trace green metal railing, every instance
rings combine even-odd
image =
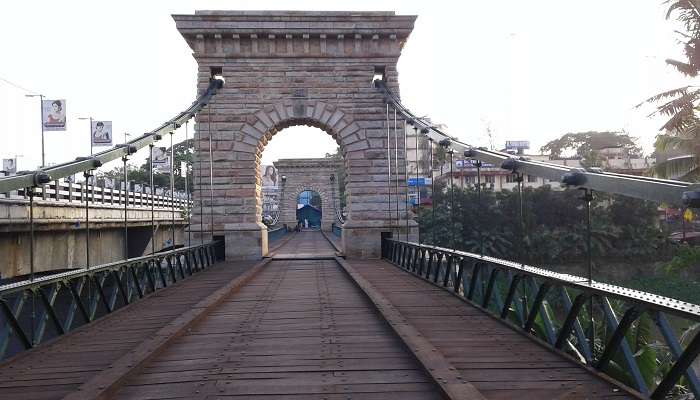
[[[213,265],[215,261],[217,241],[186,247],[102,265],[68,271],[36,278],[32,281],[26,280],[0,286],[0,361],[25,350],[30,349],[134,302]]]
[[[690,338],[685,346],[677,339],[678,325],[691,326],[700,322],[700,306],[657,295],[589,280],[585,278],[551,271],[511,261],[433,246],[385,238],[382,242],[382,257],[408,272],[420,277],[493,314],[515,329],[521,330],[538,338],[551,348],[564,351],[580,362],[612,377],[614,370],[622,369],[631,386],[643,395],[655,399],[663,399],[682,385],[700,399],[700,382],[692,366],[700,351],[700,333]],[[644,318],[650,319],[657,328],[655,351],[669,365],[659,376],[649,377],[640,365],[640,355],[632,351],[632,329]]]

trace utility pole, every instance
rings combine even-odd
[[[40,103],[41,125],[41,146],[42,152],[41,150],[42,155],[41,168],[45,168],[45,151],[44,118],[43,102],[44,98],[43,94],[29,94],[24,97],[40,97]]]

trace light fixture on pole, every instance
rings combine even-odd
[[[89,134],[90,146],[90,155],[93,155],[93,146],[92,129],[92,125],[93,119],[90,115],[90,117],[80,117],[77,119],[82,120],[89,120],[89,128],[90,136]]]
[[[44,127],[44,122],[43,101],[44,97],[43,94],[28,94],[24,97],[39,97],[40,99],[41,126],[41,141],[42,157],[41,168],[45,168],[45,150]]]

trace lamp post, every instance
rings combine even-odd
[[[45,151],[44,128],[44,122],[43,101],[44,97],[43,94],[28,94],[24,97],[39,97],[40,99],[41,126],[41,141],[42,157],[41,168],[45,168]]]
[[[89,128],[90,136],[89,134],[90,144],[90,153],[92,156],[93,152],[93,148],[92,129],[92,125],[93,119],[90,115],[90,117],[80,117],[77,119],[82,120],[89,120]]]

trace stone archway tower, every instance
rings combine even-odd
[[[340,206],[337,173],[340,160],[329,158],[316,158],[312,159],[281,159],[274,163],[279,177],[286,178],[279,183],[280,191],[280,198],[279,202],[280,212],[280,223],[293,227],[297,224],[296,214],[299,194],[308,190],[318,193],[321,198],[322,215],[321,220],[321,228],[325,231],[331,231],[333,223],[339,224],[336,217],[336,211]],[[333,174],[334,179],[330,180]]]
[[[407,209],[401,205],[399,222],[391,210],[398,198],[403,198],[406,188],[401,173],[388,178],[387,131],[386,104],[382,96],[371,84],[374,75],[380,72],[394,93],[399,93],[396,65],[403,46],[413,28],[415,17],[384,12],[198,11],[193,15],[173,15],[177,28],[192,49],[198,65],[198,90],[203,92],[213,75],[222,74],[227,84],[204,111],[197,116],[197,134],[195,142],[198,163],[194,166],[195,179],[201,173],[204,182],[195,181],[192,229],[197,232],[202,221],[205,236],[213,229],[214,236],[225,238],[226,259],[256,259],[267,254],[267,230],[260,220],[262,212],[260,158],[265,146],[275,133],[288,126],[305,125],[320,127],[338,142],[345,162],[348,215],[343,228],[343,244],[347,257],[379,258],[381,233],[399,229],[406,230]],[[209,156],[210,130],[212,149],[212,185],[209,184]],[[395,180],[400,180],[399,197],[395,192]],[[399,165],[403,165],[403,151],[399,151]],[[204,215],[199,212],[199,203],[203,201]],[[415,231],[415,223],[410,220],[409,230]]]

